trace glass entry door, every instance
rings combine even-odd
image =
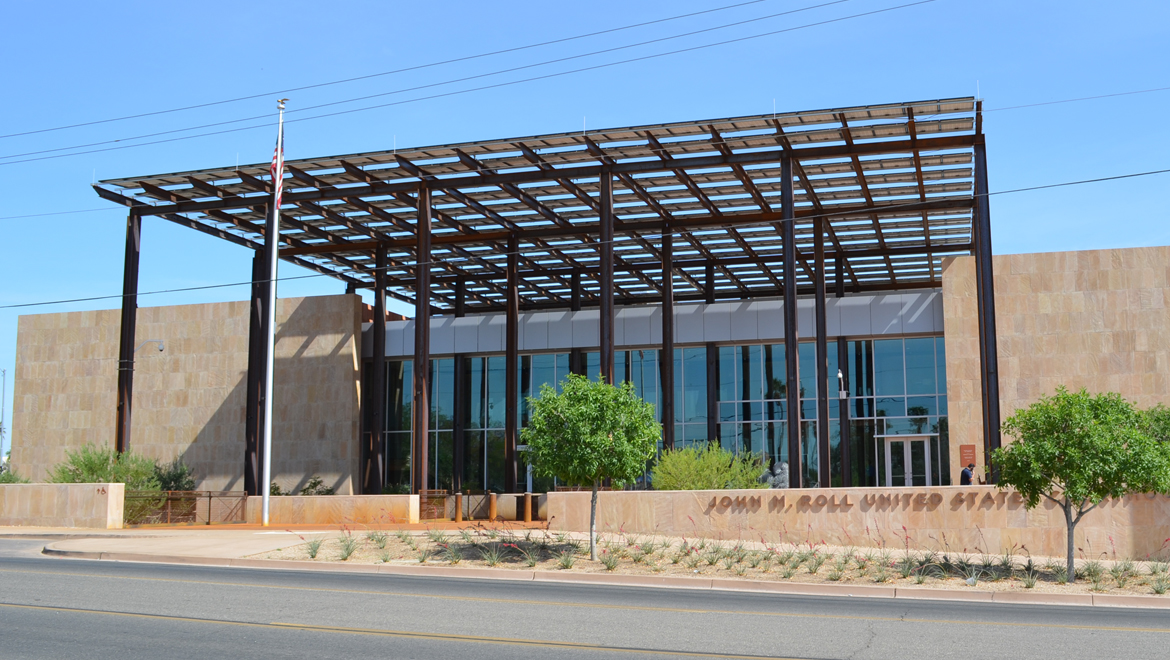
[[[930,486],[937,485],[936,477],[932,468],[933,464],[931,448],[933,435],[908,435],[897,435],[881,436],[877,439],[883,444],[884,472],[883,486],[892,487]]]

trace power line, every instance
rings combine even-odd
[[[1087,184],[1161,174],[1170,173],[1170,168],[1103,177],[989,192],[988,196],[1000,195]],[[131,294],[116,294],[111,295],[7,305],[0,306],[0,310],[104,300],[121,299]],[[253,285],[253,281],[209,285],[143,292],[134,295],[141,296],[194,291]],[[394,270],[412,266],[433,266],[457,262],[467,261],[466,256],[448,259],[444,259],[385,267],[385,270]],[[317,273],[308,275],[276,278],[278,282],[328,277],[336,277],[339,273]],[[718,231],[719,227],[672,231],[672,235],[692,234],[711,231]],[[916,201],[901,205],[884,205],[878,210],[885,212],[907,206],[917,206],[920,202]],[[840,213],[822,213],[805,216],[801,216],[800,220],[837,216]],[[500,251],[492,254],[499,256],[507,256],[513,253]],[[254,283],[269,283],[270,279],[260,279]],[[379,269],[374,267],[366,270],[371,272]]]
[[[734,4],[588,33],[542,42],[440,61],[398,69],[309,85],[162,110],[54,127],[0,135],[0,139],[56,131],[190,110],[278,95],[386,76],[525,50],[577,40],[722,11],[760,3],[768,0],[750,0]]]
[[[604,49],[457,78],[303,107],[288,111],[289,114],[306,112],[312,110],[449,85],[550,65],[687,37],[757,22],[843,3],[852,0],[831,0],[819,4],[668,36]],[[2,155],[0,159],[8,159],[91,147],[143,139],[270,118],[269,114],[264,114],[121,138],[35,151]],[[192,138],[213,135],[232,131],[221,131],[188,136]],[[413,99],[407,102],[437,98],[430,96],[419,99]],[[143,144],[156,144],[173,140],[162,140]],[[239,130],[251,130],[260,126],[250,126]],[[92,153],[105,150],[93,150],[79,153]],[[486,87],[458,92],[477,91]],[[327,114],[308,119],[332,116]],[[127,145],[126,148],[143,145]],[[557,74],[565,75],[574,71]]]

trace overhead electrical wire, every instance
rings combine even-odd
[[[769,0],[750,0],[734,4],[582,34],[521,46],[514,47],[370,74],[256,94],[131,115],[0,135],[0,139],[50,132],[172,113],[203,108],[330,86],[430,68],[562,43],[717,12],[765,2]]]
[[[472,75],[346,99],[317,104],[289,110],[287,114],[302,113],[312,110],[449,85],[565,62],[682,38],[757,22],[852,1],[848,0],[831,0],[823,3],[749,19],[629,44]],[[108,140],[27,152],[0,155],[0,160],[72,150],[149,138],[270,118],[269,113],[246,117]],[[170,141],[164,140],[134,145],[126,145],[126,148]],[[226,131],[187,136],[193,138],[219,134]],[[580,69],[556,74],[564,75],[590,69]],[[268,124],[245,127],[239,130],[251,130]],[[482,87],[458,92],[463,93],[491,88]],[[407,101],[413,102],[437,97],[429,96]],[[534,79],[509,82],[517,85]],[[308,118],[313,119],[334,115],[326,114]],[[92,153],[105,150],[92,150],[78,153]],[[634,59],[616,64],[638,61]]]
[[[251,281],[218,284],[142,292],[135,294],[120,294],[7,305],[0,305],[0,310],[116,299],[121,299],[129,295],[136,295],[140,296],[197,291],[242,286],[250,286],[255,282]],[[1153,175],[1170,173],[1170,168],[1049,184],[988,192],[987,196],[992,196],[1095,183]],[[466,257],[453,258],[386,267],[385,270],[396,270],[406,267],[424,265],[433,266],[449,263],[468,261]],[[338,276],[345,273],[315,273],[307,275],[277,278],[278,282]],[[718,231],[719,227],[691,230],[676,230],[673,234],[691,234],[714,231]],[[835,217],[841,213],[823,213],[800,217],[801,221],[821,217]],[[884,212],[897,209],[901,206],[918,205],[918,201],[904,205],[889,205],[880,207],[880,211]],[[492,252],[497,256],[508,256],[511,252]],[[256,283],[269,283],[270,279],[260,279]],[[376,266],[365,271],[377,271]],[[543,250],[530,250],[528,252],[539,252]]]

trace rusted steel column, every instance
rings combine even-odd
[[[581,274],[579,270],[573,270],[571,277],[571,290],[570,311],[580,311],[582,295],[581,286]]]
[[[707,261],[705,265],[704,300],[706,304],[714,304],[715,300],[715,270],[713,261]]]
[[[429,355],[430,275],[431,220],[432,215],[430,190],[424,184],[419,187],[416,258],[415,343],[413,370],[413,457],[412,486],[413,492],[424,494],[429,487],[428,476],[430,353]]]
[[[466,440],[465,428],[470,390],[468,386],[467,370],[468,361],[465,354],[455,354],[453,362],[453,389],[454,393],[452,429],[453,449],[453,459],[452,491],[458,495],[462,490],[462,478],[465,470]]]
[[[800,390],[796,269],[795,216],[791,157],[785,154],[782,158],[781,184],[784,304],[784,339],[786,362],[786,387],[788,442],[788,456],[790,487],[797,488],[802,484]]]
[[[986,156],[984,137],[979,134],[974,149],[975,209],[973,226],[977,293],[977,303],[981,364],[981,379],[985,465],[991,466],[990,454],[1001,445],[1000,424],[1001,420],[998,370],[998,358],[993,266]],[[991,476],[992,483],[998,482],[998,471],[993,469]]]
[[[600,351],[600,366],[604,382],[614,383],[614,260],[614,221],[612,176],[608,169],[603,169],[600,180],[600,247],[600,318],[599,329]]]
[[[454,293],[455,297],[454,306],[454,315],[457,319],[465,316],[466,281],[465,277],[460,277],[456,280]]]
[[[367,416],[371,423],[363,442],[368,463],[363,461],[364,472],[363,493],[368,494],[381,494],[385,481],[385,451],[384,432],[385,428],[386,370],[386,271],[388,264],[385,246],[376,249],[373,319],[371,333],[373,346],[371,368],[368,383],[369,394],[366,404],[371,413]]]
[[[528,523],[532,522],[532,492],[525,492],[523,496],[523,507],[522,518],[523,522]]]
[[[706,383],[707,423],[708,443],[720,443],[718,417],[719,406],[718,397],[719,393],[718,368],[719,363],[718,348],[714,342],[707,342],[706,347]]]
[[[261,495],[262,481],[262,447],[264,370],[266,362],[266,314],[264,308],[268,295],[268,271],[266,255],[263,250],[257,250],[253,258],[252,279],[249,322],[248,368],[246,390],[244,491],[251,496]]]
[[[124,263],[123,292],[120,328],[120,340],[116,413],[115,449],[119,453],[126,451],[129,447],[131,432],[132,402],[136,320],[140,255],[141,247],[141,217],[132,210],[128,215],[127,222]]]
[[[516,235],[512,234],[508,241],[506,325],[505,378],[506,395],[505,425],[504,488],[507,493],[515,492],[518,472],[516,447],[519,433],[518,411],[519,403],[518,343],[519,327],[519,288],[518,263],[519,241]]]
[[[455,490],[454,499],[454,511],[453,518],[456,523],[462,522],[463,518],[463,496],[461,492]]]
[[[498,516],[498,498],[496,493],[488,493],[488,520],[494,522]]]
[[[661,309],[662,319],[662,346],[660,362],[661,387],[659,396],[661,420],[663,427],[663,450],[673,449],[675,436],[674,414],[674,374],[673,370],[674,342],[674,311],[672,258],[673,254],[673,234],[665,227],[661,241],[662,282],[663,301]]]
[[[826,488],[831,487],[829,415],[828,360],[826,306],[826,277],[824,247],[824,218],[815,218],[814,223],[814,239],[815,307],[817,406],[818,474],[819,487]]]

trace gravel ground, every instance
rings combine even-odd
[[[479,527],[459,531],[391,532],[358,530],[340,533],[301,533],[295,545],[254,556],[263,559],[372,564],[452,565],[503,570],[568,570],[577,572],[719,578],[806,583],[844,583],[990,591],[1027,591],[1061,593],[1153,594],[1170,591],[1170,563],[1157,561],[1130,562],[1078,560],[1078,577],[1073,585],[1061,582],[1064,560],[1013,555],[969,555],[884,548],[847,548],[813,544],[719,541],[616,534],[599,534],[597,563],[589,560],[587,538],[577,534]],[[313,544],[319,546],[311,558]]]

